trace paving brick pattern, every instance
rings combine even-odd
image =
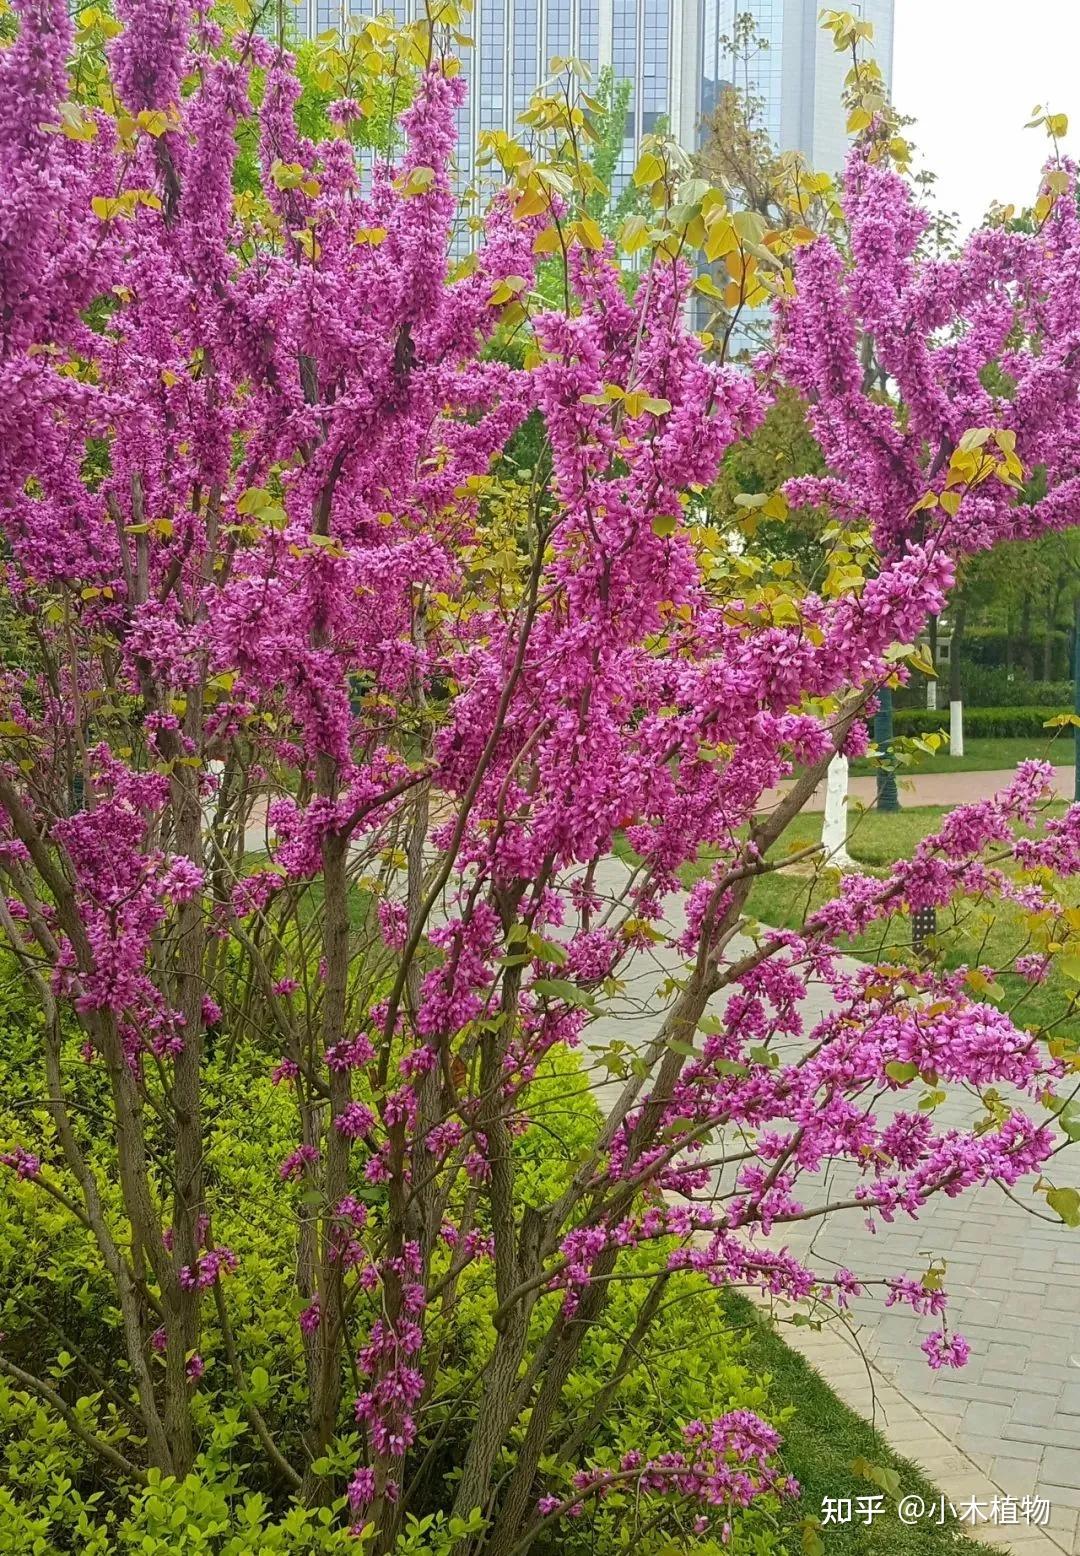
[[[945,1497],[967,1518],[973,1501],[986,1515],[964,1531],[1004,1552],[1011,1551],[1016,1556],[1069,1556],[1073,1549],[1052,1508],[1048,1527],[1025,1524],[1021,1519],[1021,1498],[1036,1493],[1030,1461],[1004,1461],[988,1471],[940,1425],[933,1408],[901,1391],[868,1359],[853,1335],[835,1324],[820,1332],[800,1330],[784,1337],[803,1354],[845,1403],[878,1427],[902,1457],[917,1462]],[[994,1499],[1012,1498],[1018,1505],[1016,1527],[991,1520]]]
[[[1080,1550],[1080,1234],[1031,1214],[1045,1203],[1027,1193],[1013,1200],[993,1186],[951,1199],[938,1197],[915,1222],[905,1219],[868,1235],[856,1214],[839,1212],[814,1226],[802,1226],[785,1239],[793,1251],[807,1254],[816,1269],[847,1267],[872,1280],[901,1272],[920,1274],[932,1257],[946,1260],[951,1325],[969,1339],[972,1354],[964,1369],[928,1370],[919,1342],[936,1324],[900,1308],[884,1309],[878,1291],[858,1298],[853,1305],[851,1339],[880,1378],[953,1444],[965,1467],[943,1460],[938,1450],[914,1455],[949,1495],[962,1490],[958,1482],[974,1468],[1008,1496],[1039,1495],[1052,1504],[1048,1534],[1071,1556]],[[955,1092],[936,1114],[939,1126],[968,1124],[981,1109],[969,1098]],[[829,1197],[845,1197],[856,1176],[846,1165],[832,1173]],[[1077,1166],[1066,1157],[1054,1172],[1055,1182],[1077,1184]]]
[[[929,773],[916,772],[908,776],[901,774],[898,781],[902,806],[951,806],[990,798],[1006,786],[1013,776],[1012,770]],[[876,776],[859,776],[851,779],[849,789],[851,801],[867,806],[873,804],[876,796]],[[1055,766],[1053,780],[1054,795],[1059,799],[1071,801],[1074,796],[1074,768],[1070,766]],[[824,811],[825,791],[824,782],[813,795],[805,808],[812,811]],[[774,794],[779,794],[788,785],[782,785]]]
[[[782,1241],[823,1272],[844,1266],[871,1280],[901,1273],[922,1274],[931,1258],[946,1260],[951,1326],[969,1338],[972,1356],[964,1369],[931,1372],[918,1345],[936,1322],[919,1318],[906,1308],[884,1308],[879,1287],[854,1302],[849,1334],[790,1330],[791,1339],[855,1407],[869,1416],[875,1395],[887,1435],[905,1456],[916,1459],[951,1498],[1041,1495],[1052,1505],[1047,1529],[998,1529],[980,1524],[977,1534],[1025,1555],[1080,1554],[1080,1233],[1045,1219],[1045,1200],[1026,1191],[1013,1200],[994,1186],[951,1199],[938,1196],[915,1223],[905,1218],[870,1235],[859,1212],[840,1212],[786,1229]],[[642,1051],[656,1033],[665,1003],[660,990],[666,976],[682,967],[679,958],[663,948],[638,955],[628,970],[626,991],[616,1011],[589,1029],[588,1041],[603,1046],[615,1036]],[[935,1116],[939,1127],[967,1125],[983,1111],[975,1096],[955,1088]],[[819,1199],[803,1179],[804,1203],[846,1198],[858,1175],[843,1163],[822,1176]],[[1054,1163],[1053,1182],[1080,1187],[1080,1154],[1066,1153]],[[812,990],[805,1013],[808,1022],[824,1010],[827,992]],[[616,893],[623,882],[621,867],[612,862],[602,885]],[[609,1108],[621,1088],[616,1082],[598,1088],[600,1105]],[[672,920],[677,927],[682,907],[676,903]]]

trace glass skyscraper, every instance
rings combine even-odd
[[[462,50],[462,70],[469,84],[468,100],[461,110],[459,163],[463,184],[472,176],[471,162],[480,130],[501,129],[514,132],[516,118],[546,74],[552,57],[576,55],[596,72],[605,65],[632,86],[624,143],[615,178],[617,188],[630,176],[642,137],[664,122],[688,150],[698,145],[701,124],[728,85],[748,86],[763,102],[764,121],[778,148],[802,151],[811,165],[835,173],[842,164],[846,147],[845,116],[840,94],[847,63],[817,23],[821,0],[475,0],[470,26],[475,47]],[[288,6],[296,36],[311,37],[346,24],[349,17],[388,11],[405,21],[415,13],[416,0],[301,0]],[[874,50],[887,82],[891,79],[894,0],[846,0],[846,7],[875,23]],[[759,38],[766,44],[750,61],[734,60],[722,40],[733,35],[739,15],[752,14]]]
[[[832,173],[839,172],[847,153],[846,113],[842,103],[843,80],[850,66],[850,57],[836,52],[831,36],[818,24],[822,0],[697,0],[700,73],[697,89],[698,122],[716,106],[721,91],[732,83],[761,99],[765,126],[778,150],[800,151],[812,167]],[[844,0],[843,8],[874,24],[873,52],[888,85],[892,78],[895,0]],[[738,16],[751,14],[762,46],[749,60],[733,59],[721,40],[734,36]]]

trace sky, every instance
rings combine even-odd
[[[1035,104],[1069,115],[1070,127],[1063,149],[1080,159],[1080,0],[895,0],[894,100],[899,110],[919,120],[909,132],[921,155],[921,162],[938,174],[938,203],[959,213],[964,230],[976,225],[993,199],[1019,206],[1032,203],[1039,169],[1050,145],[1044,129],[1025,130]]]

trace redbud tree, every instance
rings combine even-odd
[[[747,897],[835,752],[866,749],[866,713],[948,591],[957,555],[1072,524],[1080,495],[1080,238],[1071,166],[1052,159],[1029,230],[986,228],[951,262],[927,261],[899,141],[870,66],[853,58],[856,143],[824,237],[805,223],[828,182],[793,180],[785,228],[731,210],[665,140],[650,142],[633,177],[654,212],[625,222],[617,253],[590,216],[589,101],[571,68],[527,113],[521,139],[486,138],[494,193],[468,256],[453,188],[458,75],[450,7],[398,33],[383,19],[356,30],[326,140],[299,133],[295,63],[240,10],[220,21],[187,0],[122,0],[73,35],[63,0],[23,0],[0,64],[0,348],[6,664],[0,684],[0,928],[39,1010],[35,1091],[2,1158],[20,1194],[81,1228],[115,1313],[112,1391],[80,1409],[48,1376],[49,1337],[4,1337],[0,1375],[60,1418],[112,1488],[192,1470],[213,1392],[235,1410],[277,1503],[327,1504],[379,1552],[392,1548],[407,1511],[452,1510],[458,1548],[514,1556],[601,1505],[648,1509],[647,1530],[722,1531],[740,1511],[793,1493],[776,1430],[745,1410],[674,1424],[662,1450],[597,1464],[589,1446],[669,1294],[687,1279],[844,1306],[859,1272],[820,1273],[786,1251],[786,1227],[836,1210],[820,1170],[846,1160],[861,1174],[847,1211],[870,1221],[916,1215],[930,1197],[1038,1174],[1060,1138],[1047,1123],[1072,1057],[978,995],[985,971],[842,961],[836,942],[896,913],[970,897],[1012,901],[1033,923],[1027,977],[1073,938],[1056,881],[1080,868],[1080,809],[1032,830],[1049,770],[1026,762],[998,800],[961,808],[885,877],[850,876],[797,933],[754,924]],[[800,590],[704,524],[703,492],[782,387],[804,399],[825,471],[767,499],[825,506],[832,517],[820,589]],[[252,1091],[272,1078],[294,1145],[251,1169],[280,1210],[279,1273],[298,1293],[280,1400],[234,1315],[247,1257],[245,1205],[217,1203],[224,1074]],[[645,955],[667,955],[666,1004],[645,1038],[598,1045],[589,1030]],[[589,1141],[532,1193],[521,1150],[539,1129],[558,1135],[551,1076],[614,1080],[601,1113],[580,1086],[565,1093]],[[628,1279],[638,1319],[598,1398],[570,1387],[583,1347]],[[924,1346],[933,1367],[965,1359],[936,1284],[899,1270],[885,1295],[941,1320]],[[772,299],[776,347],[750,366],[724,361],[738,310]],[[996,1096],[959,1132],[914,1107],[922,1082]],[[359,155],[363,116],[400,92],[400,154]],[[238,150],[257,141],[261,189],[235,189]],[[693,288],[723,305],[703,338],[688,325]],[[537,264],[558,275],[559,307],[537,302]],[[829,990],[824,1016],[804,1018],[809,984]],[[472,1370],[449,1367],[466,1327]],[[837,44],[858,49],[851,20],[837,16]],[[699,249],[725,273],[697,283]]]

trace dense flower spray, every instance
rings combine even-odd
[[[187,1472],[195,1450],[198,1388],[244,1378],[228,1308],[244,1245],[217,1243],[204,1081],[222,1031],[295,1107],[295,1146],[264,1166],[295,1222],[296,1348],[306,1406],[302,1438],[282,1446],[252,1389],[239,1395],[276,1475],[312,1502],[325,1497],[335,1433],[359,1431],[349,1513],[386,1548],[440,1466],[441,1355],[464,1289],[487,1302],[481,1388],[463,1387],[446,1418],[467,1420],[452,1493],[476,1551],[509,1556],[541,1529],[630,1483],[659,1507],[687,1502],[725,1540],[738,1510],[792,1491],[773,1429],[745,1411],[687,1423],[668,1451],[555,1475],[550,1452],[575,1434],[567,1381],[630,1256],[648,1304],[677,1276],[844,1306],[858,1273],[821,1274],[786,1248],[785,1228],[832,1208],[818,1175],[832,1161],[858,1168],[853,1210],[874,1226],[966,1189],[1038,1173],[1055,1145],[1042,1104],[1071,1061],[981,998],[967,969],[851,967],[834,945],[890,914],[970,895],[1011,899],[1062,936],[1052,876],[1080,868],[1080,811],[1017,843],[1048,790],[1049,770],[1027,762],[997,801],[960,809],[887,879],[853,877],[795,933],[752,927],[744,911],[751,884],[836,751],[862,748],[865,709],[950,587],[956,554],[1073,521],[1080,469],[1076,208],[1061,196],[1035,233],[982,232],[948,265],[920,258],[922,218],[870,132],[846,174],[850,254],[827,236],[803,246],[779,289],[776,352],[753,371],[719,363],[687,327],[684,236],[721,209],[692,185],[679,203],[674,160],[646,172],[663,226],[632,289],[558,170],[500,146],[511,179],[489,209],[475,255],[452,269],[454,121],[465,89],[435,25],[363,31],[362,46],[407,98],[398,156],[358,156],[352,133],[368,109],[349,95],[317,144],[299,132],[295,62],[249,30],[223,31],[195,5],[124,5],[110,57],[115,113],[78,100],[66,76],[72,38],[63,4],[22,0],[18,38],[0,57],[8,113],[0,130],[0,422],[7,606],[35,644],[23,675],[4,674],[0,712],[1,927],[47,1014],[42,1053],[57,1125],[52,1155],[26,1140],[0,1155],[25,1188],[76,1204],[115,1284],[141,1437],[126,1468]],[[792,595],[730,586],[710,564],[696,505],[728,449],[757,425],[778,382],[804,395],[829,471],[787,493],[875,531],[879,561],[851,586]],[[636,957],[661,945],[677,969],[652,1037],[637,1054],[607,1053],[619,1094],[546,1203],[526,1202],[518,1158],[542,1077],[564,1066]],[[117,1236],[73,1120],[79,1082],[58,1063],[65,1031],[106,1074],[125,1234]],[[899,1270],[886,1298],[942,1319],[924,1348],[934,1368],[966,1359],[937,1286]],[[968,1131],[944,1131],[903,1097],[918,1080],[994,1092]],[[564,308],[531,302],[538,252],[565,254]],[[261,190],[239,189],[238,147],[258,143]],[[831,992],[821,1019],[804,1017],[809,988]],[[685,866],[696,880],[675,928]]]

